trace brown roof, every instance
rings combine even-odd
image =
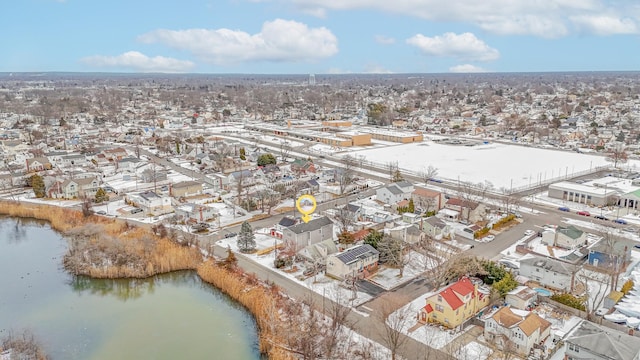
[[[538,315],[536,313],[530,312],[524,317],[513,313],[509,307],[503,307],[495,313],[492,317],[497,323],[504,327],[509,328],[517,325],[528,337],[537,329],[540,329],[540,333],[544,332],[551,324],[550,322],[542,318]]]
[[[517,324],[522,321],[522,317],[515,314],[511,311],[509,307],[503,307],[495,313],[492,317],[497,323],[504,327],[509,328]]]
[[[463,208],[469,208],[473,210],[480,204],[477,203],[472,201],[460,199],[458,198],[449,198],[447,202],[448,205],[457,206],[459,206]]]
[[[531,311],[526,317],[519,325],[522,331],[529,337],[536,329],[540,329],[540,334],[547,328],[551,325],[550,322],[542,318],[536,314]]]
[[[423,188],[418,187],[414,189],[413,194],[414,194],[421,197],[426,197],[430,198],[440,196],[441,193],[439,191]]]

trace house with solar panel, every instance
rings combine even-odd
[[[339,279],[346,279],[350,277],[365,278],[377,270],[379,257],[379,252],[369,244],[365,244],[352,247],[342,252],[329,255],[326,261],[326,275],[332,277]]]
[[[471,279],[468,277],[463,277],[459,280],[431,294],[426,297],[426,305],[418,312],[418,321],[422,323],[438,323],[448,328],[452,329],[461,325],[467,320],[473,317],[481,310],[489,305],[491,289],[482,283],[480,279]]]

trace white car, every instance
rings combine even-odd
[[[527,230],[524,232],[525,236],[531,236],[535,234],[536,232],[533,230],[529,230],[531,229]]]
[[[484,242],[490,242],[494,240],[495,238],[495,236],[493,235],[488,235],[482,238],[483,243]]]
[[[608,311],[609,310],[604,308],[600,307],[602,308],[598,308],[595,313],[596,315],[601,316],[605,315]]]

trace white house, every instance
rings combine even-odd
[[[549,336],[551,323],[532,312],[514,309],[507,307],[502,307],[486,320],[484,330],[484,338],[504,350],[511,351],[523,356],[527,356],[535,344],[541,343]]]
[[[326,264],[326,275],[340,279],[344,279],[350,276],[359,278],[366,277],[377,269],[379,257],[379,252],[369,244],[364,244],[347,249],[340,253],[332,254],[327,257]]]
[[[387,204],[395,204],[405,199],[410,199],[414,190],[414,188],[412,184],[406,181],[402,181],[393,183],[381,188],[376,190],[376,199],[383,202]]]
[[[514,308],[522,310],[526,310],[532,307],[534,302],[537,300],[537,295],[538,293],[534,290],[526,286],[519,286],[505,295],[505,303],[510,306]]]
[[[616,360],[635,360],[640,358],[640,338],[606,327],[602,327],[588,321],[584,320],[568,337],[565,341],[565,359]]]
[[[542,234],[542,243],[551,246],[555,246],[567,249],[575,249],[586,244],[587,240],[587,234],[581,230],[571,225],[567,226],[559,226],[555,229],[546,229]]]
[[[564,291],[571,291],[573,288],[573,278],[577,269],[572,270],[573,266],[564,262],[550,258],[546,258],[534,256],[529,257],[528,255],[520,259],[520,275],[538,282],[543,286]]]
[[[152,191],[146,191],[138,193],[127,194],[125,200],[129,203],[144,210],[145,212],[149,213],[153,213],[162,214],[170,212],[172,209],[171,202],[171,198],[167,196],[161,196]]]

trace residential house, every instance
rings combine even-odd
[[[444,196],[441,192],[434,190],[420,187],[416,187],[412,193],[411,196],[414,202],[414,206],[422,212],[428,213],[433,211],[437,213],[443,206],[443,202]]]
[[[202,183],[194,181],[183,181],[170,185],[169,194],[175,198],[185,197],[189,196],[198,195],[202,194],[203,190],[203,186]]]
[[[148,167],[138,174],[140,174],[140,181],[144,183],[155,183],[167,181],[168,177],[167,171],[158,169],[154,169],[153,167]]]
[[[305,175],[312,174],[316,173],[316,169],[314,164],[311,160],[296,159],[290,164],[290,168],[292,172],[298,175]]]
[[[44,157],[36,157],[32,158],[27,158],[26,161],[26,168],[27,172],[36,172],[46,170],[50,170],[52,167],[52,165],[48,158]]]
[[[299,252],[299,255],[306,259],[309,263],[316,265],[326,266],[326,260],[328,256],[337,253],[339,250],[335,242],[331,239],[327,239],[318,243],[308,246]]]
[[[405,181],[400,181],[402,182],[392,183],[384,187],[380,188],[376,190],[376,199],[383,202],[387,204],[393,205],[398,203],[403,200],[411,198],[411,195],[414,190],[412,184]]]
[[[411,244],[415,244],[424,238],[425,234],[420,230],[418,224],[402,224],[404,225],[397,226],[390,228],[385,229],[385,233],[387,233],[391,238],[403,240],[406,243]]]
[[[484,330],[484,338],[488,341],[505,351],[513,352],[522,356],[527,356],[534,347],[542,342],[549,336],[550,332],[551,323],[533,312],[518,310],[513,310],[509,307],[504,306],[497,311],[491,317],[486,320]]]
[[[418,312],[418,321],[424,323],[438,323],[448,328],[456,328],[475,315],[482,309],[489,305],[490,289],[482,284],[481,280],[477,279],[472,280],[467,277],[463,277],[458,281],[439,290],[426,298],[426,305]]]
[[[576,249],[587,244],[587,234],[581,230],[571,225],[567,226],[559,226],[555,229],[549,228],[542,232],[542,243],[551,246],[555,246],[567,249]]]
[[[215,208],[204,205],[192,203],[188,203],[181,205],[175,209],[177,217],[183,220],[187,223],[193,223],[204,222],[212,220],[216,218],[218,212]]]
[[[172,211],[171,201],[170,197],[166,196],[159,195],[152,191],[143,191],[145,192],[126,194],[125,201],[130,204],[139,208],[148,213],[164,214]]]
[[[609,269],[620,269],[631,260],[631,251],[638,242],[632,240],[624,239],[603,238],[600,241],[589,248],[588,263],[593,266]]]
[[[61,161],[59,166],[66,167],[79,166],[83,166],[88,164],[89,162],[85,156],[86,155],[78,154],[69,154],[61,157]]]
[[[588,321],[583,320],[569,336],[565,340],[565,359],[613,360],[635,360],[640,359],[640,338],[606,327],[600,326]]]
[[[379,252],[369,244],[364,244],[352,247],[342,252],[329,255],[326,261],[326,275],[339,279],[345,279],[349,277],[364,278],[368,276],[377,269],[379,257]]]
[[[282,229],[282,236],[284,243],[292,244],[295,248],[300,250],[310,245],[326,240],[334,238],[334,225],[332,221],[325,216],[313,219],[306,223],[302,222]]]
[[[442,237],[450,235],[451,231],[450,226],[439,218],[435,216],[432,216],[427,218],[423,218],[421,223],[422,227],[422,230],[426,235],[436,239],[441,239]]]
[[[537,292],[529,287],[525,286],[519,286],[513,290],[509,292],[505,295],[505,303],[513,308],[523,310],[527,310],[533,307],[533,305],[537,300]]]
[[[484,219],[486,213],[486,209],[484,205],[480,203],[468,200],[457,198],[452,197],[447,200],[444,206],[445,208],[460,213],[459,218],[466,221],[474,223],[480,221]]]
[[[237,187],[238,184],[241,183],[243,187],[252,186],[255,182],[252,171],[248,170],[241,170],[239,171],[234,171],[230,173],[227,177],[227,181],[230,187]]]
[[[124,172],[128,172],[132,173],[136,171],[137,166],[141,163],[141,160],[136,158],[130,157],[126,158],[124,158],[117,161],[117,166],[119,171]]]
[[[539,283],[545,287],[562,291],[572,291],[574,278],[577,268],[574,269],[575,266],[556,259],[527,255],[520,260],[520,275],[530,279]]]
[[[99,187],[99,181],[94,177],[89,177],[87,178],[80,178],[68,179],[61,181],[57,181],[48,187],[47,192],[47,196],[52,198],[73,199],[89,197],[94,197]]]
[[[107,160],[108,160],[115,163],[128,156],[128,154],[124,148],[120,148],[109,149],[105,150],[102,152]]]

